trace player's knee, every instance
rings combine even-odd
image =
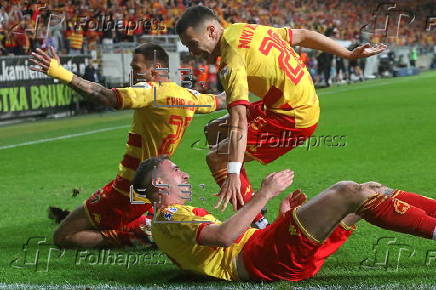
[[[347,201],[352,202],[359,200],[360,200],[359,196],[362,190],[362,189],[361,185],[355,182],[351,181],[340,181],[331,187],[331,190],[333,190],[337,196],[341,197],[342,198]]]
[[[219,153],[218,155],[217,148],[217,146],[213,146],[215,147],[212,147],[211,151],[209,151],[206,157],[207,163],[210,164],[215,164],[221,161],[222,158]]]
[[[372,182],[368,182],[361,184],[362,188],[365,192],[369,194],[378,193],[382,193],[387,195],[391,195],[394,191],[394,190],[384,185],[377,182],[371,181]]]
[[[379,183],[372,181],[364,183],[363,183],[360,185],[364,188],[362,189],[376,190],[381,189],[383,186]]]
[[[207,123],[204,127],[204,134],[206,138],[207,140],[210,134],[212,129],[211,124],[213,122],[211,122]]]
[[[64,232],[65,231],[62,231],[61,227],[57,227],[59,228],[56,228],[53,234],[53,242],[57,247],[62,248],[66,246],[66,236]]]
[[[221,130],[220,126],[223,122],[217,119],[211,121],[205,125],[204,129],[204,133],[209,145],[213,145],[214,146],[218,145],[218,144],[223,137],[220,130]]]

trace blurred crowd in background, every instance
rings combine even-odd
[[[372,0],[361,1],[345,0],[295,0],[224,0],[218,1],[178,0],[46,0],[0,0],[0,55],[24,55],[38,47],[54,46],[61,54],[73,54],[88,53],[97,49],[99,45],[123,42],[137,42],[142,35],[157,35],[174,34],[174,24],[187,7],[198,4],[205,5],[215,10],[224,26],[237,22],[246,22],[280,27],[286,26],[316,30],[330,37],[351,43],[349,50],[366,41],[376,43],[383,42],[392,46],[399,45],[410,45],[410,55],[403,55],[401,62],[411,62],[417,55],[417,49],[432,47],[436,44],[436,24],[428,31],[430,16],[436,15],[434,0],[413,1],[407,0],[398,1],[398,5],[394,10],[391,3],[377,8],[380,1]],[[333,69],[336,81],[351,80],[352,76],[358,79],[363,78],[364,61],[346,62],[331,55],[314,52],[300,52],[315,80],[323,80],[327,86]],[[184,58],[183,65],[187,67],[194,67],[196,81],[201,83],[203,79],[216,78],[214,66]],[[385,22],[389,6],[391,14],[388,35],[373,32]],[[414,11],[414,20],[409,25],[410,17],[401,17],[398,25],[398,17],[400,13],[408,15],[407,11]],[[369,24],[364,30],[371,33],[362,33],[361,29],[364,24]],[[397,37],[395,27],[399,27]]]

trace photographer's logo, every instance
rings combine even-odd
[[[372,255],[364,260],[359,264],[362,269],[384,269],[385,271],[396,272],[398,271],[400,266],[400,262],[410,258],[415,255],[415,250],[409,245],[405,244],[397,243],[397,239],[393,237],[380,237],[377,241],[373,246]]]
[[[30,237],[25,244],[23,244],[21,256],[17,258],[10,262],[11,267],[20,269],[27,268],[33,269],[37,272],[48,272],[50,263],[54,260],[62,258],[65,254],[65,250],[62,250],[52,245],[47,243],[47,237],[39,236],[34,237]]]
[[[164,253],[156,251],[114,251],[110,249],[78,249],[74,252],[69,252],[69,257],[64,258],[63,262],[71,261],[72,253],[75,256],[74,265],[79,266],[85,265],[90,266],[106,266],[111,265],[122,266],[128,269],[136,266],[140,267],[143,265],[151,266],[156,265],[170,264],[171,262]],[[48,272],[50,265],[64,257],[66,252],[64,249],[60,249],[51,244],[47,243],[47,237],[41,236],[29,237],[22,247],[22,251],[17,258],[14,259],[9,263],[10,267],[18,269],[30,269],[36,272]]]

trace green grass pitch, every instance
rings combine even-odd
[[[232,283],[192,278],[180,271],[171,263],[164,263],[158,252],[130,252],[140,261],[127,267],[123,260],[130,253],[125,251],[115,251],[119,258],[117,263],[96,263],[97,251],[85,253],[72,250],[62,252],[55,249],[50,250],[51,237],[55,224],[47,218],[47,207],[51,205],[72,209],[79,205],[92,193],[114,177],[123,153],[132,112],[117,112],[84,116],[66,119],[23,123],[0,128],[0,216],[0,288],[43,288],[50,284],[56,290],[63,284],[67,288],[103,287],[108,289],[122,287],[176,288],[193,287],[200,289],[223,287],[256,288],[263,287],[278,288],[301,287],[366,288],[380,286],[387,288],[436,288],[436,242],[381,230],[361,221],[356,232],[342,248],[328,260],[317,276],[307,281],[295,283],[283,282],[269,284],[251,283]],[[345,146],[329,146],[325,144],[314,148],[300,147],[266,166],[256,163],[247,164],[247,170],[254,187],[258,187],[263,177],[268,173],[290,167],[296,172],[294,183],[288,191],[299,188],[311,196],[340,180],[353,180],[357,182],[377,181],[395,188],[405,189],[436,198],[436,136],[435,132],[436,100],[436,71],[406,78],[383,79],[320,90],[321,118],[316,136],[344,136]],[[182,169],[190,173],[194,190],[193,204],[207,209],[222,219],[230,215],[230,209],[222,214],[213,209],[215,198],[211,195],[218,190],[205,164],[206,150],[190,148],[196,140],[203,140],[203,126],[209,120],[221,116],[224,111],[195,118],[173,159]],[[268,204],[270,222],[274,219],[280,199],[280,196]],[[72,188],[80,188],[80,195],[72,197]],[[6,146],[41,140],[24,146]],[[67,134],[70,138],[47,141]],[[33,237],[29,245],[23,248],[27,240]],[[48,242],[37,245],[46,236]],[[204,190],[198,185],[205,184]]]

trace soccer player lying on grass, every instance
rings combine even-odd
[[[179,86],[165,77],[160,76],[156,68],[161,67],[169,67],[169,56],[161,46],[153,44],[143,44],[135,49],[131,63],[134,83],[142,87],[136,87],[109,89],[97,83],[87,81],[73,74],[60,66],[58,57],[53,48],[50,48],[50,55],[39,49],[33,55],[32,62],[38,66],[32,70],[39,71],[67,83],[87,98],[117,109],[134,109],[132,125],[128,136],[127,149],[119,166],[119,170],[116,178],[89,197],[83,205],[71,212],[54,232],[54,243],[61,247],[119,247],[136,245],[145,246],[150,246],[150,219],[144,214],[151,208],[150,204],[131,204],[129,196],[129,188],[136,169],[140,162],[150,157],[162,154],[172,155],[178,146],[195,113],[206,113],[225,107],[225,94],[217,96],[199,93]]]
[[[148,199],[156,204],[158,209],[152,229],[153,237],[157,245],[179,268],[199,274],[229,280],[256,280],[271,281],[282,280],[297,281],[307,279],[315,275],[321,268],[325,260],[341,246],[353,232],[355,223],[361,218],[374,225],[382,228],[435,240],[436,236],[436,201],[416,194],[390,188],[375,182],[359,184],[351,181],[341,181],[323,191],[307,202],[305,194],[298,190],[288,195],[282,200],[276,220],[265,229],[255,229],[249,227],[252,220],[269,200],[277,196],[293,183],[294,172],[288,169],[272,173],[265,177],[259,190],[254,197],[226,221],[222,223],[204,209],[185,205],[190,196],[182,192],[189,183],[189,175],[181,170],[165,156],[151,158],[140,164],[133,182],[134,189],[139,192],[144,191]]]
[[[231,24],[225,30],[221,25],[218,18],[211,9],[201,6],[195,6],[186,10],[176,24],[176,30],[184,44],[193,55],[200,56],[212,63],[221,56],[221,62],[218,74],[227,95],[229,117],[220,119],[230,127],[229,137],[216,146],[207,158],[210,169],[216,181],[221,187],[217,208],[221,205],[224,211],[230,201],[235,210],[240,207],[252,197],[252,190],[239,191],[241,187],[251,188],[243,166],[244,161],[257,160],[265,164],[273,161],[298,145],[313,134],[317,126],[320,112],[318,98],[310,75],[303,62],[291,46],[297,46],[321,50],[348,59],[365,58],[385,51],[386,45],[377,45],[372,47],[368,44],[360,46],[350,51],[320,33],[303,29],[278,28],[266,26],[242,23]],[[262,99],[253,103],[249,102],[249,91]],[[211,134],[220,122],[216,122],[206,130]],[[260,226],[265,225],[260,214],[256,219]]]

